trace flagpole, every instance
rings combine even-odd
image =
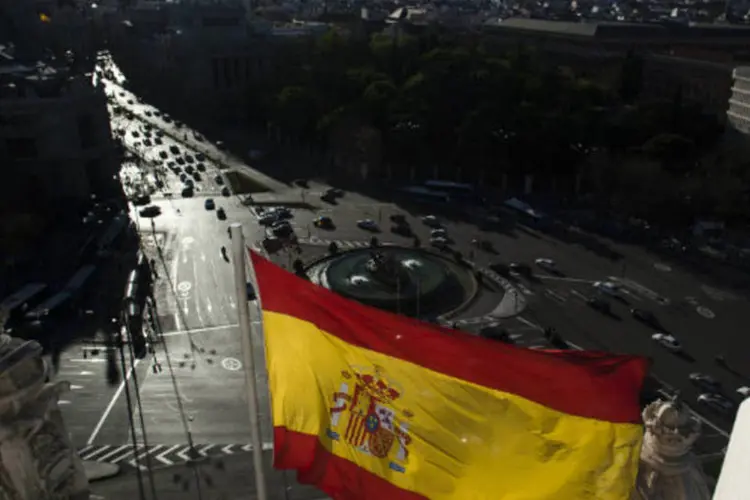
[[[253,324],[250,317],[248,290],[248,284],[245,266],[248,257],[241,224],[233,222],[230,226],[230,232],[232,240],[232,251],[235,285],[244,370],[246,380],[247,400],[249,412],[252,450],[256,487],[257,500],[267,500],[263,455],[259,416],[257,383],[253,352]]]

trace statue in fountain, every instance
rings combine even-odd
[[[401,264],[394,256],[381,252],[371,252],[371,257],[366,264],[366,268],[372,277],[385,284],[393,288],[404,287],[407,283],[409,278],[407,270]]]
[[[711,498],[706,478],[697,457],[692,452],[692,446],[700,435],[700,422],[678,398],[674,397],[670,400],[658,400],[648,405],[643,412],[645,432],[641,454],[641,461],[633,500],[707,500]]]
[[[42,348],[37,342],[24,340],[0,333],[0,499],[25,500],[43,500],[62,499],[81,500],[89,498],[88,483],[82,463],[71,441],[58,406],[58,396],[69,388],[67,383],[48,383],[48,367],[42,356]]]

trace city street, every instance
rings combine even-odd
[[[155,297],[161,343],[155,345],[155,354],[136,363],[133,377],[140,387],[140,408],[144,421],[135,425],[140,448],[128,447],[129,427],[124,383],[111,387],[104,382],[104,354],[83,356],[80,344],[67,350],[59,377],[72,382],[70,396],[62,402],[75,443],[83,449],[84,458],[128,464],[149,457],[163,465],[185,460],[191,452],[190,444],[201,454],[245,452],[250,438],[237,311],[231,263],[224,260],[220,247],[230,247],[227,229],[232,222],[241,222],[248,245],[259,249],[266,232],[257,222],[257,208],[243,206],[238,196],[221,196],[222,186],[214,180],[221,172],[217,162],[236,161],[202,140],[200,135],[167,122],[125,91],[108,82],[122,104],[137,116],[130,120],[122,114],[113,120],[113,128],[123,130],[124,142],[151,166],[130,165],[122,172],[130,194],[146,190],[160,213],[154,217],[141,216],[134,206],[130,212],[142,236],[143,249],[156,266]],[[653,373],[694,408],[699,391],[687,379],[692,372],[708,373],[720,381],[731,398],[738,387],[747,384],[748,373],[734,373],[715,364],[714,356],[724,354],[730,368],[743,366],[742,313],[748,309],[747,299],[702,282],[634,247],[612,245],[608,252],[561,240],[505,220],[492,231],[481,221],[472,222],[457,214],[451,220],[439,215],[455,249],[482,268],[494,263],[526,263],[535,270],[532,278],[514,280],[528,307],[517,317],[501,319],[470,309],[454,321],[459,329],[475,332],[487,325],[502,326],[521,347],[549,348],[542,329],[552,327],[576,347],[646,355],[654,360]],[[310,203],[311,209],[294,208],[291,222],[306,257],[323,252],[332,241],[342,249],[367,247],[373,235],[383,242],[412,246],[414,240],[391,233],[390,215],[403,214],[424,246],[429,245],[430,229],[419,220],[430,211],[410,211],[392,203],[375,201],[365,195],[348,192],[333,205],[319,199],[328,186],[312,182],[308,189],[275,184],[276,192],[262,194],[267,201]],[[152,166],[172,144],[195,158],[203,150],[206,169],[191,198],[179,196],[184,183],[171,169]],[[700,454],[722,453],[734,417],[697,408],[704,423],[704,437],[697,447]],[[261,395],[261,418],[264,447],[270,448],[272,440],[262,339],[254,335],[256,371]],[[613,315],[604,315],[592,309],[585,300],[597,295],[592,285],[596,281],[613,281],[622,286],[621,299],[611,299]],[[657,331],[673,334],[683,345],[687,355],[677,356],[651,340],[651,335]],[[629,315],[631,306],[654,312],[661,325],[659,329],[644,326]],[[552,259],[561,273],[553,275],[533,265],[536,258]],[[372,219],[383,232],[374,233],[356,227],[359,219]],[[332,217],[334,230],[316,228],[313,221],[320,216]],[[163,143],[149,148],[142,145],[144,130]],[[471,244],[474,239],[490,241],[494,252],[483,251]],[[292,258],[282,254],[273,257],[279,264],[291,266]],[[220,207],[227,213],[223,220],[216,213]],[[214,208],[205,206],[208,199],[214,200]],[[611,259],[616,252],[624,258]]]

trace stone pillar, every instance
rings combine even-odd
[[[59,395],[70,389],[66,382],[48,383],[48,368],[42,357],[42,347],[36,342],[23,340],[0,333],[0,498],[15,500],[43,500],[62,499],[81,500],[89,498],[89,486],[82,463],[71,441],[58,406]]]

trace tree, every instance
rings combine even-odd
[[[275,102],[274,121],[287,133],[296,139],[309,138],[314,131],[318,120],[319,108],[315,95],[311,89],[303,86],[289,86],[284,88],[277,94]]]
[[[693,141],[680,135],[668,133],[663,133],[652,138],[644,144],[642,148],[643,152],[653,159],[659,161],[664,171],[676,174],[684,174],[695,166],[695,145]]]

